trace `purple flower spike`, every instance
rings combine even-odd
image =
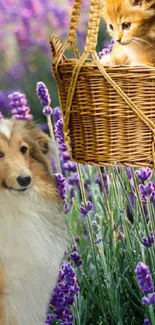
[[[56,124],[57,121],[61,119],[62,119],[62,114],[60,109],[61,108],[57,106],[57,107],[54,108],[53,113],[54,123]]]
[[[149,298],[145,296],[142,298],[142,303],[149,306],[151,303]]]
[[[0,120],[4,119],[4,117],[1,111],[0,113]]]
[[[149,241],[150,239],[151,244],[154,244],[154,234],[151,230],[149,237]]]
[[[40,101],[43,106],[50,106],[51,102],[51,98],[50,97],[49,92],[46,86],[43,82],[37,82],[36,89],[37,95]]]
[[[147,194],[149,194],[149,195],[155,191],[155,184],[153,182],[149,182],[146,186]]]
[[[30,109],[27,105],[27,100],[25,94],[23,94],[19,92],[13,92],[12,94],[8,95],[9,101],[10,99],[10,104],[12,115],[15,119],[20,120],[30,120],[34,117],[30,114],[29,115]]]
[[[150,201],[153,202],[155,201],[155,191],[153,191],[150,195]]]
[[[85,207],[81,206],[80,205],[80,209],[79,209],[82,215],[85,216],[87,215],[87,209]]]
[[[80,207],[80,211],[83,216],[84,216],[88,215],[86,214],[92,211],[93,209],[93,205],[89,200],[86,204],[86,207],[82,206]]]
[[[104,48],[103,50],[99,52],[99,56],[102,57],[110,53],[110,49],[108,48]]]
[[[144,319],[144,324],[142,325],[151,325],[150,321],[148,319]]]
[[[63,169],[66,171],[72,172],[76,172],[77,170],[76,163],[72,162],[73,161],[70,161],[63,163]]]
[[[139,190],[140,192],[144,197],[147,196],[148,193],[147,188],[145,185],[141,184],[139,186]]]
[[[55,174],[55,175],[57,183],[60,196],[63,200],[65,199],[66,189],[66,179],[62,174],[58,173]]]
[[[86,205],[87,211],[90,212],[93,210],[93,205],[89,200]]]
[[[74,252],[70,254],[70,258],[74,261],[77,266],[81,266],[82,264],[82,260],[80,255],[75,251]]]
[[[51,116],[53,111],[51,107],[50,106],[46,106],[42,109],[44,110],[42,111],[44,115],[48,116],[49,114]]]
[[[78,187],[80,186],[79,181],[79,177],[77,173],[75,173],[71,176],[67,178],[69,179],[66,180],[68,180],[68,184],[74,186],[74,185]]]
[[[60,119],[59,119],[56,124],[55,127],[55,134],[59,148],[60,151],[62,152],[66,152],[67,150],[67,148],[64,142],[63,124],[63,121]]]
[[[69,210],[70,212],[70,208],[69,204],[65,203],[64,206],[64,210],[65,214],[68,214]]]
[[[146,237],[143,237],[143,242],[144,246],[145,246],[149,248],[151,245],[149,241]]]
[[[74,271],[74,270],[69,262],[65,262],[62,266],[59,272],[59,274],[56,286],[53,292],[53,294],[50,302],[50,306],[52,309],[51,313],[48,313],[47,316],[46,323],[44,324],[51,324],[55,319],[59,320],[60,323],[64,325],[72,325],[73,323],[73,315],[71,315],[71,305],[73,305],[74,301],[74,296],[78,294],[79,288],[78,283],[77,285],[76,275]],[[48,318],[52,322],[48,323]]]
[[[149,298],[150,302],[150,304],[155,304],[155,292],[153,292],[150,296]]]
[[[98,53],[100,58],[101,57],[102,57],[108,54],[112,51],[113,43],[114,45],[115,41],[113,38],[110,42],[110,43],[108,47],[109,48],[103,48],[102,51],[101,51]]]
[[[142,262],[139,262],[137,265],[136,270],[136,274],[139,286],[141,290],[144,294],[151,293],[153,292],[154,288],[153,282],[149,269],[149,267]]]
[[[131,180],[132,178],[131,168],[129,167],[125,167],[125,169],[128,179]]]
[[[136,175],[142,182],[148,180],[151,176],[152,178],[152,170],[149,168],[142,168],[136,171]]]

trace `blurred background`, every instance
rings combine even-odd
[[[43,81],[49,89],[52,99],[52,106],[58,106],[58,100],[55,82],[51,73],[51,62],[52,58],[49,40],[51,34],[56,33],[60,38],[63,43],[66,40],[69,28],[71,13],[74,0],[0,0],[0,109],[4,115],[9,115],[8,94],[14,91],[20,91],[26,94],[31,111],[34,116],[35,120],[40,121],[44,119],[40,105],[36,95],[36,82]],[[90,0],[83,0],[83,3],[77,37],[80,52],[83,51],[87,27],[88,16]],[[103,21],[101,23],[97,51],[101,50],[108,40],[108,36],[105,31],[105,27]]]

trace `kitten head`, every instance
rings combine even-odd
[[[142,38],[149,36],[151,37],[152,32],[150,28],[154,22],[155,18],[155,0],[103,0],[103,17],[107,25],[108,32],[112,37],[116,41],[123,45],[129,44],[132,41]]]

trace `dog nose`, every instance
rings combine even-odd
[[[31,177],[29,176],[21,176],[17,177],[17,182],[18,182],[20,186],[24,187],[28,186],[31,182]]]

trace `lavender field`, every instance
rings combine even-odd
[[[64,253],[64,258],[60,269],[56,286],[47,307],[46,324],[59,325],[155,325],[155,247],[154,243],[155,225],[155,172],[148,168],[135,169],[127,167],[94,167],[77,164],[71,161],[64,141],[63,128],[63,119],[59,104],[55,81],[51,74],[51,51],[49,43],[50,34],[57,33],[63,42],[67,37],[73,0],[0,0],[0,60],[1,64],[0,75],[0,119],[6,116],[12,116],[16,119],[34,119],[44,131],[48,132],[57,144],[57,151],[51,162],[57,182],[60,195],[64,202],[64,209],[69,241],[68,251]],[[80,52],[83,48],[87,27],[89,1],[83,0],[82,14],[77,36]],[[108,45],[108,38],[102,21],[99,35],[98,52]],[[48,131],[47,122],[51,125]],[[106,53],[107,49],[100,54]]]

